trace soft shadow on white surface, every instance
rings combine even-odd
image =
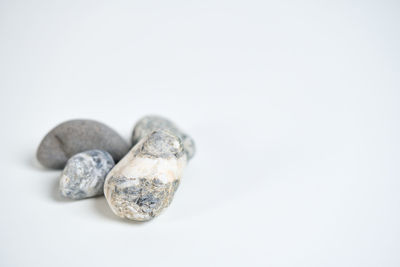
[[[53,173],[52,177],[51,177],[47,180],[46,181],[47,185],[44,186],[48,189],[48,195],[51,201],[62,202],[67,203],[72,201],[61,196],[60,192],[59,191],[59,178],[61,174],[61,170],[59,170],[49,169],[42,166],[38,161],[36,157],[36,155],[31,153],[31,156],[26,159],[26,166],[30,169],[36,170],[37,171],[43,173],[44,176],[49,176],[49,174]]]
[[[36,170],[40,172],[45,176],[49,176],[49,173],[55,173],[44,182],[46,183],[45,187],[48,188],[48,201],[55,202],[59,204],[64,203],[69,203],[72,205],[81,206],[85,206],[89,201],[94,204],[89,206],[91,206],[93,211],[91,214],[97,215],[102,219],[109,221],[113,221],[119,223],[135,225],[143,225],[145,222],[138,222],[120,218],[114,214],[108,205],[104,195],[89,198],[80,200],[71,200],[64,197],[60,194],[59,189],[59,180],[62,170],[58,170],[48,169],[44,167],[37,161],[36,157],[30,157],[25,161],[29,164],[26,164],[28,168]],[[76,215],[81,217],[79,211],[77,211]],[[42,192],[38,192],[39,195]],[[96,216],[94,218],[98,219]]]
[[[123,219],[115,215],[110,208],[104,196],[100,196],[89,200],[93,201],[93,208],[96,212],[102,218],[106,220],[113,221],[117,223],[121,223],[135,225],[143,225],[148,222],[138,222],[125,219]]]
[[[27,164],[26,165],[31,168],[35,168],[36,169],[45,171],[46,170],[50,170],[48,169],[47,169],[41,165],[38,161],[36,157],[36,153],[32,153],[31,156],[29,156],[26,160]]]
[[[59,177],[56,177],[50,181],[49,180],[50,187],[50,191],[49,189],[51,201],[52,200],[58,202],[68,203],[72,203],[73,201],[63,197],[60,193],[59,188]]]
[[[38,161],[34,153],[32,156],[30,156],[27,160],[27,166],[28,168],[36,170],[43,173],[42,174],[47,176],[49,173],[54,173],[53,177],[48,180],[48,184],[47,186],[49,194],[48,193],[49,197],[52,201],[61,202],[67,203],[72,201],[62,197],[59,191],[59,178],[61,174],[61,170],[59,170],[49,169],[42,166]]]
[[[122,221],[120,218],[115,215],[114,215],[107,202],[104,196],[102,196],[93,199],[93,207],[99,215],[105,219],[110,220],[118,221]]]

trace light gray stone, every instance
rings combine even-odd
[[[177,189],[185,166],[187,162],[187,156],[180,138],[166,130],[156,130],[145,137],[136,144],[131,150],[111,171],[107,176],[104,186],[104,191],[108,204],[117,216],[137,221],[148,221],[161,213],[170,204]]]
[[[111,155],[107,152],[99,150],[91,150],[79,153],[71,157],[68,161],[61,175],[59,188],[60,192],[64,197],[76,200],[95,196],[103,194],[104,182],[107,175],[114,166],[115,164]]]
[[[195,152],[195,143],[193,139],[188,135],[180,130],[174,123],[166,118],[160,116],[150,115],[151,116],[146,116],[139,120],[136,124],[133,131],[132,136],[132,144],[134,145],[140,141],[141,139],[145,137],[152,132],[156,130],[167,130],[181,139],[184,147],[184,150],[187,155],[188,161],[194,156]]]
[[[71,120],[60,124],[50,131],[41,142],[37,151],[37,159],[45,167],[56,169],[62,169],[69,158],[77,153],[93,149],[97,149],[109,152],[117,163],[129,150],[129,145],[119,134],[112,129],[102,123],[92,120]]]

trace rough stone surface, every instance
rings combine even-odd
[[[60,193],[65,197],[76,200],[86,198],[103,194],[104,182],[107,175],[114,166],[115,164],[111,155],[107,152],[99,150],[90,150],[88,151],[82,152],[75,155],[68,160],[60,179]]]
[[[183,170],[187,162],[187,156],[185,152],[180,138],[168,131],[164,130],[158,130],[151,133],[137,143],[131,150],[111,171],[107,176],[104,186],[104,193],[108,203],[115,214],[123,218],[139,221],[146,221],[153,218],[169,205],[179,184]]]
[[[93,149],[97,149],[109,152],[117,163],[129,150],[129,146],[125,140],[116,132],[107,126],[99,122],[91,120],[71,120],[60,124],[50,131],[41,142],[37,151],[37,159],[45,167],[56,169],[62,169],[69,158],[77,153]]]
[[[188,161],[194,156],[195,152],[195,145],[194,141],[191,137],[180,130],[174,123],[167,119],[160,116],[146,116],[139,120],[136,124],[133,131],[132,138],[132,144],[134,145],[140,141],[143,138],[152,132],[156,130],[164,129],[179,137],[182,141],[186,155],[187,153]]]

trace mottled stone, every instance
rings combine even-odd
[[[91,120],[71,120],[60,124],[50,131],[41,142],[37,151],[37,158],[40,163],[46,167],[56,169],[62,169],[69,158],[77,153],[93,149],[97,149],[109,152],[117,163],[129,150],[129,146],[125,140],[116,132],[107,126],[99,122]]]
[[[111,171],[108,175],[104,187],[104,192],[108,203],[114,213],[120,217],[138,221],[146,221],[153,218],[169,205],[179,184],[183,170],[187,162],[187,156],[185,152],[180,138],[168,131],[164,130],[158,130],[151,133],[138,142],[131,150]]]
[[[68,160],[60,179],[60,193],[65,197],[76,200],[95,196],[103,194],[104,182],[107,175],[114,166],[115,164],[111,155],[107,152],[99,150],[90,150],[88,151],[82,152],[75,155]]]
[[[160,116],[145,116],[137,122],[134,128],[132,136],[132,144],[134,145],[138,142],[144,137],[156,130],[163,130],[161,129],[167,130],[177,136],[181,139],[184,147],[185,152],[189,161],[194,155],[195,153],[195,145],[194,141],[191,137],[180,130],[174,123],[167,119]]]

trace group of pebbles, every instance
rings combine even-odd
[[[137,221],[146,221],[155,217],[170,204],[179,184],[185,164],[195,155],[195,145],[193,139],[182,131],[168,119],[158,116],[146,116],[137,122],[133,131],[130,145],[116,132],[109,127],[99,122],[91,120],[71,120],[60,124],[50,131],[41,142],[37,151],[37,159],[45,167],[55,169],[63,169],[60,179],[59,190],[62,196],[75,200],[87,198],[104,194],[111,209],[117,216]]]

